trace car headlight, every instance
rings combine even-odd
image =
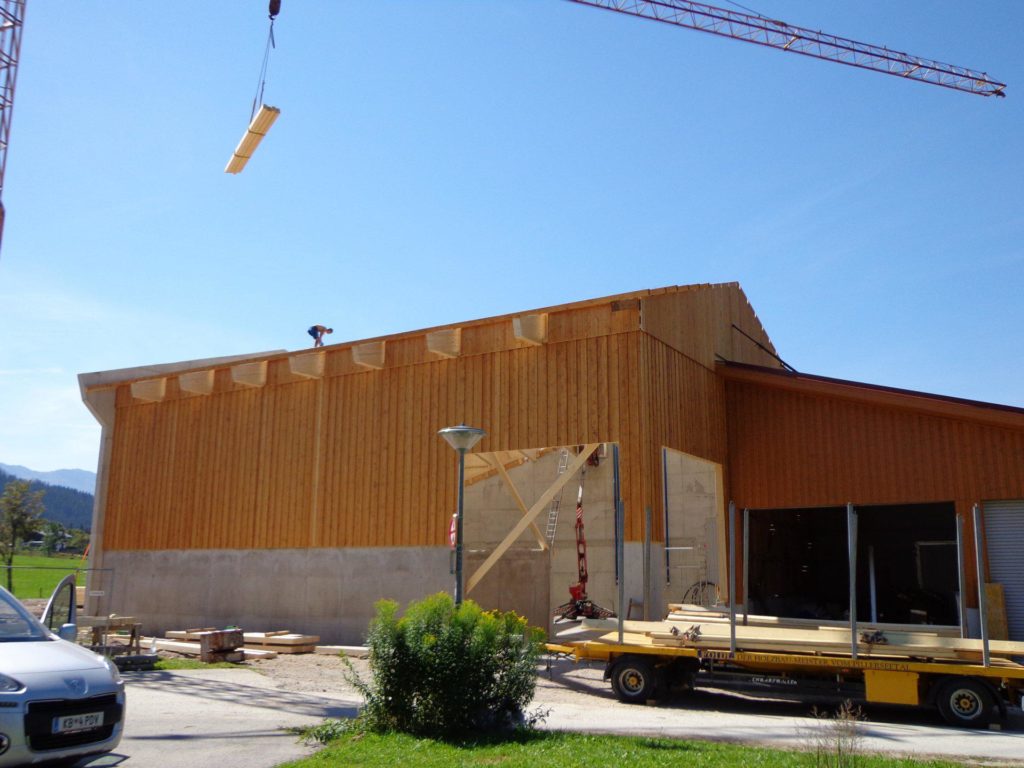
[[[121,678],[119,670],[110,658],[103,656],[99,656],[100,660],[111,675],[114,682],[120,682]]]
[[[0,673],[0,693],[11,693],[19,691],[24,688],[23,684],[16,679],[4,674]]]

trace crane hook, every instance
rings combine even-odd
[[[269,5],[268,9],[269,13],[269,18],[272,22],[280,12],[281,6],[281,0],[269,0]]]

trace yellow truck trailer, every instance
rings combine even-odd
[[[1024,666],[1009,659],[990,659],[987,665],[978,661],[885,656],[883,652],[866,655],[778,652],[767,650],[736,650],[690,646],[673,647],[655,642],[646,634],[633,632],[609,633],[596,638],[548,644],[548,651],[581,660],[605,661],[605,675],[620,701],[640,703],[655,699],[673,689],[706,688],[736,690],[778,698],[864,702],[936,708],[948,724],[964,727],[984,727],[1006,716],[1007,706],[1019,704],[1024,693]]]

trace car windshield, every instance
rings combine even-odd
[[[41,623],[37,620],[12,596],[5,590],[0,589],[0,643],[24,641],[47,640],[50,636]]]

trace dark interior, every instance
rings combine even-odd
[[[952,625],[959,623],[957,603],[958,579],[955,506],[952,502],[920,504],[856,507],[858,522],[857,619],[862,623],[872,621],[871,576],[873,562],[875,615],[877,622]],[[750,612],[797,618],[848,619],[849,610],[849,574],[847,539],[847,516],[845,507],[799,509],[750,510],[749,563]]]

